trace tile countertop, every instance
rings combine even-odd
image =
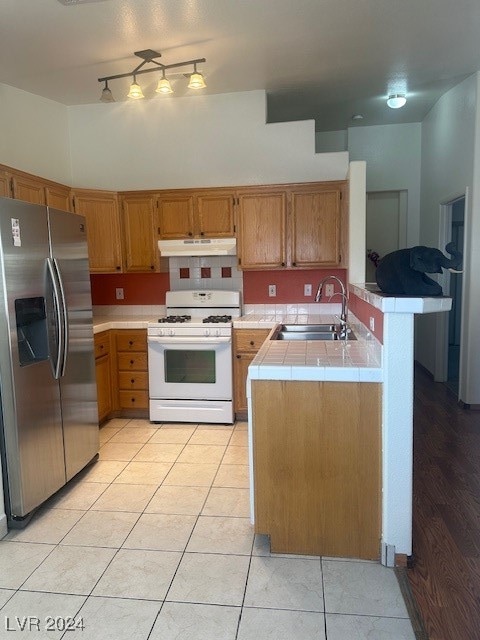
[[[382,346],[351,313],[349,323],[358,340],[346,341],[271,341],[267,338],[249,368],[249,379],[342,381],[365,382],[383,382],[382,357]],[[234,329],[258,329],[267,328],[273,330],[279,323],[302,324],[327,323],[337,323],[338,319],[332,314],[320,315],[314,314],[288,315],[281,317],[277,315],[259,315],[249,314],[234,321]]]
[[[132,315],[127,315],[118,317],[108,316],[93,316],[93,328],[94,334],[111,329],[146,329],[149,322],[153,322],[155,318],[151,315],[147,316],[140,315],[138,316]]]

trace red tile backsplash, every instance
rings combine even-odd
[[[149,273],[135,274],[91,274],[92,301],[94,305],[148,305],[165,304],[165,292],[170,289],[169,273]],[[124,300],[116,300],[115,293],[116,287],[120,287],[124,289]]]
[[[279,304],[304,302],[309,303],[313,302],[319,282],[328,275],[337,275],[345,284],[346,278],[346,269],[313,269],[311,270],[257,271],[243,271],[243,297],[244,303],[251,304],[264,303]],[[304,284],[312,284],[312,296],[304,297]],[[276,285],[276,297],[268,297],[268,288],[271,284]],[[336,292],[340,291],[339,284],[332,281]],[[341,302],[341,298],[336,296],[331,303]],[[328,302],[327,298],[321,302]]]
[[[370,324],[370,317],[374,317],[374,322],[375,328],[372,332],[379,341],[383,344],[383,313],[378,309],[372,306],[360,298],[350,293],[349,298],[349,309],[369,330]]]

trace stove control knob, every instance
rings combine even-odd
[[[216,338],[217,336],[218,338],[221,334],[221,332],[219,328],[218,327],[215,331]]]
[[[169,335],[172,336],[174,336],[175,335],[175,331],[172,327],[169,331]]]
[[[206,337],[210,336],[210,329],[206,328],[208,329],[205,329],[204,334]]]

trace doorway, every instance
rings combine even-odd
[[[448,329],[447,378],[445,383],[458,397],[459,387],[460,353],[462,301],[463,274],[450,275],[450,287],[449,294],[452,298],[452,308],[448,316]],[[451,203],[451,241],[455,243],[457,249],[463,253],[464,249],[464,226],[465,198],[463,197]]]
[[[382,191],[380,192],[368,192],[366,203],[366,243],[367,251],[365,272],[366,276],[366,282],[375,282],[376,256],[380,259],[390,252],[406,247],[407,191]]]

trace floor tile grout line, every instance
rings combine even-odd
[[[325,636],[325,640],[328,640],[327,621],[326,603],[325,586],[325,581],[323,561],[323,557],[320,555],[320,566],[321,570],[322,590],[323,610],[324,632]]]

